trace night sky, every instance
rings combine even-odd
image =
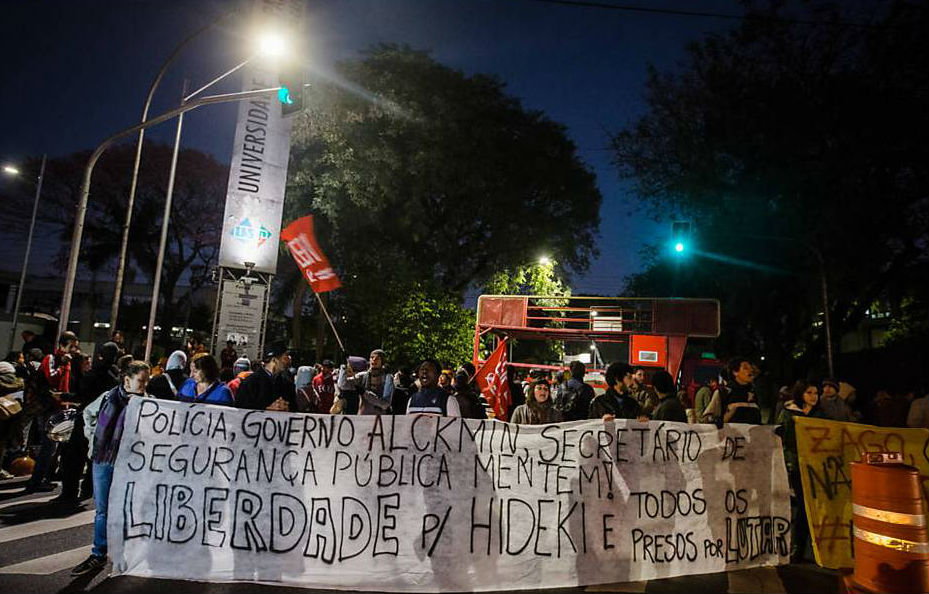
[[[506,83],[509,93],[567,126],[581,156],[595,172],[604,197],[599,245],[601,255],[586,275],[573,279],[575,293],[617,294],[622,288],[622,278],[640,268],[638,249],[645,243],[665,238],[669,224],[652,222],[633,212],[636,200],[629,185],[621,183],[610,163],[608,137],[644,111],[644,85],[648,63],[669,70],[683,57],[686,43],[737,25],[730,20],[562,6],[525,0],[311,0],[307,3],[308,57],[311,68],[329,69],[335,61],[357,56],[359,51],[379,42],[403,43],[432,52],[437,60],[467,73],[493,73]],[[46,152],[54,156],[92,147],[113,132],[138,122],[147,88],[164,59],[185,36],[234,7],[233,2],[142,0],[60,2],[56,1],[10,0],[4,2],[0,39],[4,64],[0,84],[0,163]],[[184,76],[196,87],[242,60],[248,51],[245,40],[231,27],[208,32],[188,47],[161,85],[152,109],[154,115],[176,104]],[[201,108],[185,119],[184,146],[205,150],[224,163],[230,159],[236,107],[227,105]],[[734,0],[643,2],[642,6],[742,14]],[[148,133],[150,138],[167,143],[172,142],[174,126],[168,122]],[[233,77],[217,90],[239,91],[240,79]]]

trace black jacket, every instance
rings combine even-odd
[[[235,406],[238,408],[256,410],[264,410],[277,398],[274,394],[274,378],[266,370],[262,369],[250,375],[242,381],[235,395]]]
[[[687,418],[686,413],[679,399],[672,395],[659,399],[658,404],[652,414],[651,419],[661,421],[669,421],[687,423]]]
[[[589,418],[594,419],[600,419],[606,414],[614,415],[616,418],[635,419],[641,415],[641,408],[638,402],[630,395],[621,395],[612,388],[609,388],[606,392],[594,398],[590,406]]]

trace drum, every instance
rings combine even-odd
[[[69,440],[74,426],[75,420],[80,414],[79,410],[71,408],[54,413],[49,419],[46,428],[48,436],[51,440],[58,442],[65,442]]]

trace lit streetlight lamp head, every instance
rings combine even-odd
[[[8,175],[12,176],[16,176],[20,174],[20,171],[15,166],[9,165],[3,165],[3,172]]]
[[[285,52],[286,46],[284,37],[277,33],[270,31],[264,31],[258,35],[256,42],[258,53],[264,57],[271,58],[277,58],[283,56]]]
[[[547,256],[543,256],[539,258],[539,264],[543,266],[547,266],[547,265],[551,264],[551,259]]]

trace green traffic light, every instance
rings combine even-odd
[[[685,246],[683,242],[678,242],[674,245],[674,249],[677,253],[681,253],[685,251]]]
[[[278,91],[278,98],[280,102],[284,104],[289,105],[293,104],[293,100],[290,91],[286,86],[282,86]]]

